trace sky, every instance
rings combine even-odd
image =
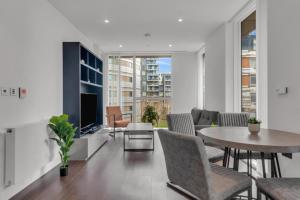
[[[171,73],[171,57],[167,57],[163,58],[159,58],[159,62],[158,60],[159,66],[159,73]]]

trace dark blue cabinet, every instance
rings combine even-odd
[[[96,127],[100,127],[103,123],[103,61],[99,58],[93,53],[78,42],[63,42],[63,113],[70,115],[70,121],[78,128],[75,137],[78,138],[81,136],[82,130],[80,125],[81,119],[81,93],[91,93],[97,95],[97,116],[96,123],[93,125]]]

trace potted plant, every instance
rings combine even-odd
[[[156,111],[154,106],[147,105],[145,108],[145,110],[142,117],[142,122],[147,123],[152,123],[152,125],[154,125],[156,121],[157,126],[158,125],[159,117],[158,113]]]
[[[248,130],[251,132],[249,133],[256,134],[260,131],[260,127],[261,121],[256,119],[255,117],[252,117],[248,119]]]
[[[48,125],[55,134],[57,136],[49,139],[56,141],[59,147],[60,148],[59,153],[61,159],[60,176],[67,176],[68,174],[68,164],[70,156],[69,157],[69,152],[71,147],[74,142],[74,136],[77,128],[76,128],[72,126],[74,125],[69,122],[69,116],[65,114],[63,114],[63,115],[50,117],[51,118]]]

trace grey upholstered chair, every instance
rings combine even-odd
[[[180,114],[168,114],[167,117],[168,129],[171,131],[179,133],[184,134],[195,136],[195,129],[194,127],[192,115],[189,113],[184,113]],[[220,149],[213,147],[209,146],[205,146],[206,151],[208,158],[210,162],[217,162],[223,160],[224,156],[224,151]]]
[[[257,179],[256,182],[258,190],[257,199],[260,200],[261,198],[261,193],[265,194],[265,195],[274,200],[299,200],[300,198],[300,178],[269,178],[265,179]]]
[[[169,181],[168,185],[173,188],[180,191],[202,200],[224,200],[230,199],[244,191],[248,191],[248,199],[251,199],[251,179],[249,177],[229,169],[213,164],[209,164],[203,142],[200,137],[181,134],[165,130],[159,130],[158,134],[163,148]]]
[[[247,122],[250,116],[249,113],[220,113],[219,116],[218,123],[219,121],[219,126],[236,127],[246,127],[248,126],[248,122]]]

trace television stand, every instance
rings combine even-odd
[[[79,137],[74,139],[74,143],[71,149],[70,154],[70,159],[73,160],[87,160],[92,156],[108,141],[109,137],[109,131],[105,129],[101,129],[97,128],[99,129],[91,134],[81,135],[80,139]]]

